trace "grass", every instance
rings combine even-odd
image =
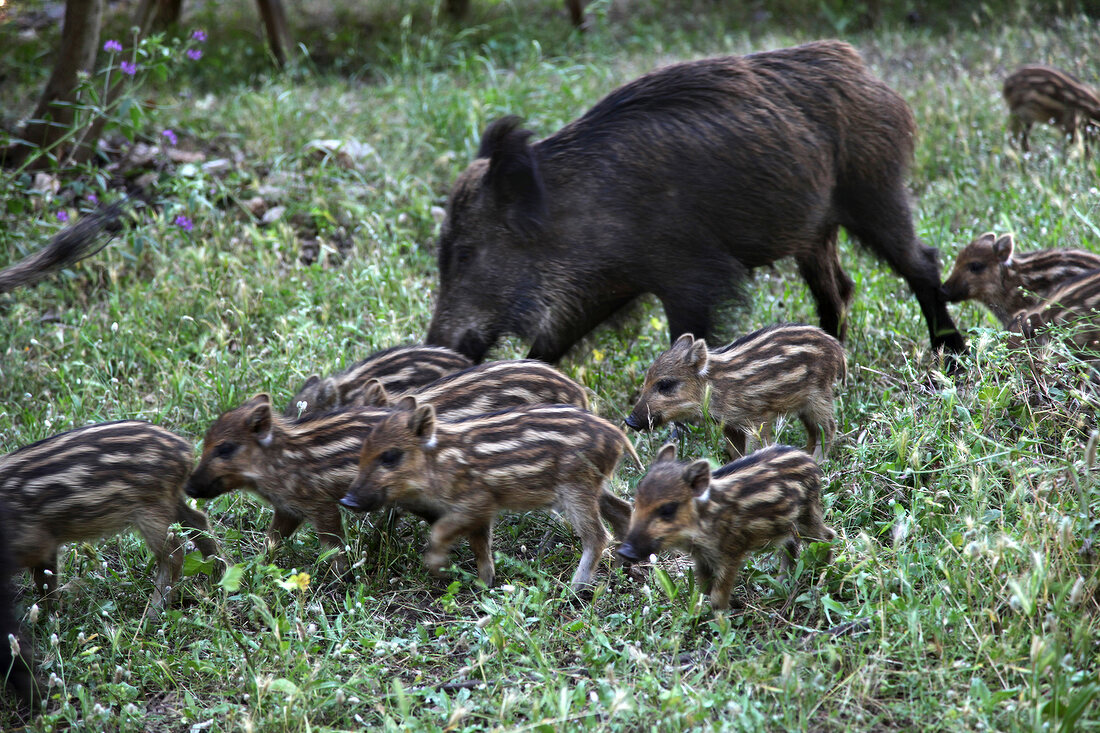
[[[683,557],[664,557],[643,586],[604,565],[593,603],[578,605],[566,587],[578,556],[575,542],[546,515],[504,516],[497,533],[498,588],[477,590],[469,548],[457,548],[454,584],[432,580],[419,561],[428,534],[422,523],[347,517],[358,581],[344,585],[328,577],[315,534],[307,527],[269,556],[262,542],[271,511],[250,495],[232,494],[204,505],[234,571],[220,586],[195,554],[189,557],[181,604],[158,616],[149,611],[154,563],[135,534],[63,549],[61,609],[30,624],[42,678],[53,682],[45,711],[28,729],[208,730],[531,729],[1097,730],[1097,492],[1084,445],[1095,426],[1095,388],[1044,351],[1042,369],[1006,352],[993,318],[974,304],[952,309],[974,346],[957,380],[935,371],[918,309],[901,280],[847,242],[841,258],[858,286],[847,344],[851,374],[838,399],[839,439],[826,462],[825,519],[840,535],[831,547],[812,546],[789,579],[778,576],[775,557],[758,555],[745,570],[742,611],[711,615]],[[836,34],[839,16],[809,11],[796,31],[709,4],[594,3],[595,22],[585,38],[572,33],[557,3],[483,1],[459,29],[437,19],[432,3],[398,2],[372,15],[341,7],[294,20],[312,56],[282,75],[270,72],[244,7],[208,5],[191,20],[209,31],[205,57],[151,90],[136,140],[154,144],[169,127],[183,149],[230,162],[214,169],[158,158],[149,166],[157,203],[105,251],[44,283],[0,298],[0,449],[5,451],[89,421],[148,418],[198,442],[216,415],[265,390],[281,405],[311,372],[327,373],[388,345],[418,341],[426,331],[436,279],[433,211],[475,151],[484,125],[501,114],[520,113],[540,136],[551,133],[619,84],[670,60],[771,48]],[[1006,141],[999,80],[1019,62],[1049,62],[1096,83],[1100,68],[1084,51],[1100,44],[1100,29],[1089,18],[1051,15],[1033,24],[1018,5],[908,27],[891,17],[870,30],[854,15],[845,35],[911,104],[921,132],[911,180],[919,235],[940,247],[945,261],[983,230],[1014,231],[1020,248],[1099,247],[1097,162],[1063,149],[1052,129],[1035,130],[1032,154],[1023,160]],[[593,390],[598,412],[617,420],[629,411],[646,367],[667,343],[663,313],[648,301],[617,328],[601,330],[561,367]],[[60,174],[58,194],[37,193],[31,175],[1,175],[0,251],[6,264],[35,249],[60,227],[55,215],[110,175],[102,168]],[[748,304],[728,327],[736,334],[780,319],[815,322],[814,306],[791,264],[783,263],[750,283]],[[9,115],[23,114],[43,81],[41,54],[51,36],[27,42],[0,28],[11,76],[2,93]],[[351,163],[310,149],[313,139],[358,140],[374,149]],[[697,428],[687,441],[687,453],[721,462],[717,431]],[[624,462],[615,489],[628,496],[642,474]],[[264,225],[247,211],[256,198],[283,215]],[[653,457],[664,436],[647,434],[638,443],[643,460]],[[562,539],[541,558],[536,549],[547,530]],[[524,353],[514,339],[493,352],[501,358]],[[799,429],[787,424],[780,438],[798,444]],[[195,222],[189,233],[172,224],[181,213]],[[0,729],[20,725],[5,706]],[[303,243],[319,254],[303,264]]]

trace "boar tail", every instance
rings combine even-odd
[[[644,470],[645,467],[637,453],[629,437],[625,433],[622,436],[625,450],[632,458],[635,464],[640,470]]]
[[[48,244],[37,252],[0,271],[0,293],[8,292],[18,287],[33,284],[50,272],[67,266],[97,252],[105,246],[107,242],[99,243],[99,235],[116,221],[128,202],[124,199],[82,218],[56,235]]]

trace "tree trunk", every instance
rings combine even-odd
[[[11,166],[20,165],[34,150],[50,150],[60,158],[63,146],[58,144],[68,132],[74,121],[74,110],[66,104],[75,102],[80,72],[90,73],[93,69],[100,37],[104,0],[67,0],[58,59],[34,114],[21,135],[27,144],[15,144],[0,153],[0,164]],[[84,145],[95,146],[95,138],[85,138]],[[40,159],[44,164],[48,158],[44,156]]]
[[[257,4],[266,29],[269,45],[280,68],[285,65],[287,49],[291,46],[292,42],[284,8],[281,0],[257,0]]]
[[[140,28],[141,36],[145,38],[149,33],[165,31],[178,26],[182,11],[182,0],[141,0],[133,18],[133,24]]]

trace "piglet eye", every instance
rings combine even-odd
[[[660,506],[657,511],[658,517],[665,520],[669,520],[673,518],[678,511],[679,503],[675,502],[669,502]]]
[[[385,468],[393,468],[397,466],[403,458],[404,453],[401,449],[393,448],[383,452],[378,459],[380,465]]]
[[[671,379],[660,379],[656,385],[656,389],[662,394],[668,395],[674,391],[678,384],[677,380]]]
[[[982,272],[986,267],[985,263],[976,261],[968,263],[967,268],[970,272],[976,274]]]
[[[215,458],[225,459],[230,457],[235,454],[238,448],[237,444],[230,442],[221,442],[214,449],[213,454]]]

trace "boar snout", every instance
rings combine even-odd
[[[228,491],[221,477],[217,477],[213,479],[204,479],[197,474],[193,474],[188,479],[185,486],[185,491],[188,496],[193,498],[208,499],[216,497]]]
[[[624,422],[631,429],[640,431],[643,430],[643,426],[641,422],[637,419],[636,419],[633,414],[627,417]]]
[[[642,559],[633,545],[629,543],[626,543],[617,548],[616,552],[620,557],[629,562],[637,562]]]
[[[967,298],[967,293],[965,289],[949,280],[940,287],[940,294],[949,302],[958,302]]]
[[[350,510],[360,512],[370,512],[381,508],[385,501],[385,496],[377,492],[373,492],[366,494],[357,491],[353,488],[341,499],[339,503]]]

